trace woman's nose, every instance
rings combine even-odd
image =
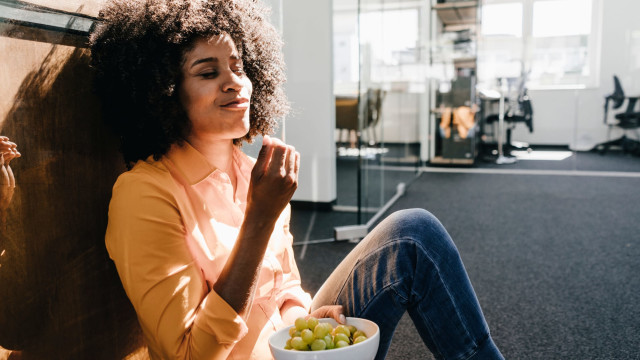
[[[227,76],[222,86],[223,86],[222,90],[225,92],[231,92],[229,91],[238,92],[243,89],[243,85],[240,76],[239,76],[232,71],[229,71]]]

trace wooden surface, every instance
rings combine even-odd
[[[100,118],[99,104],[92,93],[92,75],[86,50],[4,37],[0,37],[0,133],[16,142],[23,156],[12,163],[17,185],[6,226],[0,228],[0,252],[5,251],[0,261],[0,347],[24,350],[23,359],[117,359],[146,357],[134,312],[123,290],[112,262],[108,257],[104,245],[108,203],[114,181],[124,168],[115,140]]]

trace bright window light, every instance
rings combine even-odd
[[[536,1],[533,5],[533,28],[532,33],[533,37],[558,37],[563,36],[586,35],[591,33],[591,9],[592,0],[546,0],[544,1]]]
[[[419,30],[418,13],[417,9],[405,9],[407,10],[379,11],[366,13],[362,13],[360,19],[360,31],[361,43],[366,44],[370,44],[373,54],[374,59],[382,63],[389,64],[398,64],[398,54],[407,49],[415,49],[417,45]]]
[[[522,3],[501,3],[499,4],[487,4],[482,7],[482,35],[487,36],[505,36],[522,37],[522,30],[523,8]]]
[[[478,75],[480,84],[495,84],[495,78],[526,76],[528,88],[580,88],[597,86],[598,74],[600,24],[598,8],[599,0],[484,0],[482,16],[482,37],[478,47],[479,68]]]

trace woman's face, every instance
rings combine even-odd
[[[206,39],[197,40],[192,50],[185,54],[185,61],[182,69],[183,79],[179,91],[180,100],[186,111],[191,124],[191,131],[187,138],[195,137],[214,141],[221,140],[231,140],[243,137],[249,130],[250,99],[252,92],[252,84],[244,72],[242,62],[232,38],[226,34]]]

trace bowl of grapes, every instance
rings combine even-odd
[[[280,329],[269,338],[269,344],[274,360],[373,360],[377,352],[380,336],[378,326],[373,322],[363,318],[346,317],[346,324],[339,324],[333,319],[329,318],[317,319],[310,317],[308,318],[297,318],[294,325]]]

